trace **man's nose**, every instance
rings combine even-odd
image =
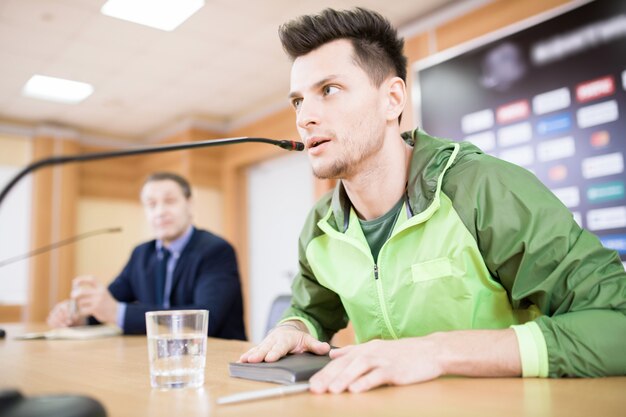
[[[162,203],[159,203],[155,205],[153,211],[156,215],[160,215],[164,213],[166,210],[166,205]]]
[[[318,104],[313,100],[302,100],[300,107],[297,114],[297,126],[303,129],[309,128],[313,125],[318,125],[320,122],[320,112],[321,110]]]

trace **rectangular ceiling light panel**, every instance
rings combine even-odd
[[[39,99],[73,104],[81,102],[93,93],[94,89],[92,85],[86,83],[41,75],[36,74],[32,76],[22,89],[22,95],[33,98]]]
[[[101,13],[108,16],[117,18],[166,31],[172,31],[186,20],[203,6],[205,2],[204,0],[109,0],[101,7]]]

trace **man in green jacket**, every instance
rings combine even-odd
[[[398,124],[406,103],[406,65],[401,38],[382,16],[364,9],[340,12],[328,9],[318,15],[306,16],[280,27],[281,42],[293,60],[290,100],[316,177],[340,179],[335,190],[321,199],[310,213],[300,237],[300,271],[293,283],[293,304],[279,324],[258,346],[241,355],[241,362],[275,361],[289,352],[328,353],[330,337],[351,320],[359,344],[329,351],[333,361],[311,379],[312,392],[364,391],[383,384],[410,384],[446,375],[547,377],[619,375],[626,374],[626,274],[616,252],[603,248],[596,236],[580,228],[564,205],[528,171],[484,154],[470,143],[457,143],[429,136],[420,130],[401,134]]]

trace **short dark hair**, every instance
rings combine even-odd
[[[156,172],[149,175],[144,181],[142,185],[142,189],[147,183],[152,182],[158,181],[169,180],[176,182],[180,187],[182,191],[185,198],[189,199],[192,195],[191,191],[191,187],[189,183],[186,179],[179,175],[174,173],[168,172]]]
[[[386,77],[393,74],[399,77],[406,82],[407,66],[407,59],[403,52],[404,40],[398,37],[397,31],[390,22],[378,13],[367,9],[358,7],[354,9],[339,11],[329,8],[316,15],[304,15],[280,26],[279,35],[284,50],[293,60],[308,53],[329,42],[340,39],[347,39],[351,41],[356,54],[355,59],[358,65],[364,69],[375,86],[379,87]]]

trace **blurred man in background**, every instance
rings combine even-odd
[[[107,288],[91,275],[74,278],[71,299],[57,304],[49,314],[48,324],[53,327],[71,326],[96,322],[119,325],[126,334],[145,334],[145,312],[157,310],[209,309],[208,336],[245,340],[242,300],[239,276],[235,252],[231,245],[221,238],[207,231],[195,228],[192,224],[191,188],[187,180],[173,173],[159,172],[148,177],[143,185],[140,196],[147,220],[156,239],[137,246],[133,251],[130,259],[120,274]]]

